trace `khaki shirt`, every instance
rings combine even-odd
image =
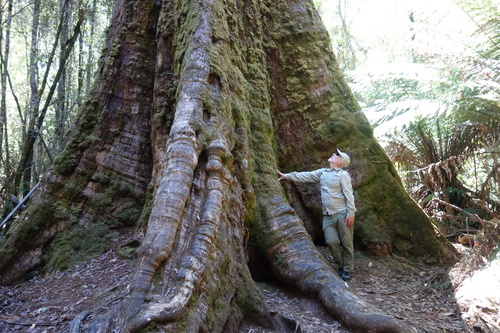
[[[348,172],[338,168],[331,169],[323,168],[314,171],[306,172],[293,172],[285,174],[286,179],[296,182],[319,182],[321,189],[321,198],[323,206],[323,214],[333,214],[345,211],[347,211],[347,216],[351,216],[354,217],[356,211],[352,186],[350,177]]]

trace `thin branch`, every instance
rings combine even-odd
[[[496,45],[495,41],[485,32],[483,27],[477,22],[473,16],[469,14],[469,12],[464,9],[463,6],[462,6],[454,0],[453,2],[465,13],[478,28],[486,37],[492,44],[492,45]]]
[[[22,174],[25,167],[29,154],[33,148],[38,132],[34,131],[35,127],[40,131],[44,121],[45,115],[50,105],[59,80],[63,72],[67,59],[68,59],[76,40],[77,36],[80,32],[84,17],[82,9],[80,12],[79,19],[74,29],[73,35],[66,44],[66,48],[61,56],[60,64],[51,86],[43,108],[39,111],[34,112],[34,116],[30,122],[28,133],[32,133],[28,138],[26,143],[24,145],[20,161],[15,176],[14,184],[15,184],[16,189],[20,183]],[[48,73],[46,72],[43,82],[42,87],[39,92],[38,101],[41,97],[41,93],[44,89],[43,87],[46,85]],[[62,27],[63,19],[61,18],[59,29]],[[56,41],[59,37],[60,32],[59,30],[56,37]],[[50,64],[52,61],[52,54],[49,61]],[[35,108],[39,108],[39,103],[37,103]],[[57,41],[54,45],[57,46]],[[39,120],[36,120],[37,116]]]
[[[432,200],[437,202],[448,207],[450,207],[455,210],[456,210],[465,215],[470,219],[479,222],[482,226],[484,230],[485,224],[489,221],[486,221],[482,219],[476,214],[472,214],[467,212],[461,208],[455,205],[449,203],[438,198],[433,198]]]
[[[46,152],[51,164],[52,164],[54,160],[48,146],[41,133],[38,133],[38,135]]]
[[[73,35],[68,40],[65,44],[66,48],[63,53],[59,68],[57,72],[44,105],[41,111],[41,114],[38,120],[37,124],[37,128],[40,129],[42,127],[45,114],[47,110],[51,103],[52,97],[54,93],[65,66],[66,62],[70,55],[74,45],[77,37],[80,32],[81,28],[84,18],[83,11],[80,11],[79,19],[74,29]]]
[[[2,54],[0,54],[0,60],[1,60],[4,67],[4,70],[6,74],[9,83],[9,87],[11,91],[11,93],[15,101],[16,106],[19,113],[19,115],[21,123],[24,123],[24,118],[22,112],[22,108],[19,102],[19,100],[16,94],[15,95],[15,90],[13,86],[11,78],[10,73],[7,68],[4,58]]]
[[[480,206],[491,215],[495,218],[499,218],[499,215],[497,214],[489,208],[483,200],[478,199],[474,199],[473,201]]]

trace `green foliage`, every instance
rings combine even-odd
[[[339,3],[329,7],[325,1],[316,0],[315,4],[319,7],[325,20],[329,22],[334,48],[339,54],[343,68],[349,69],[348,62],[343,57],[352,56],[354,62],[361,63],[365,55],[377,54],[396,61],[392,63],[352,68],[347,73],[347,78],[367,117],[375,128],[375,135],[387,143],[386,149],[405,182],[407,189],[425,205],[431,204],[429,198],[437,197],[449,199],[461,205],[470,205],[472,197],[479,198],[494,207],[499,205],[497,173],[492,171],[499,168],[500,124],[500,91],[498,84],[500,77],[500,11],[497,3],[490,0],[471,1],[467,0],[457,1],[455,9],[436,6],[435,13],[429,13],[429,8],[415,4],[408,4],[409,19],[393,29],[407,30],[413,34],[411,40],[391,40],[392,31],[384,36],[389,43],[369,46],[363,40],[367,35],[356,34],[359,28],[354,20],[349,20],[349,13],[363,14],[363,6],[369,8],[371,4],[364,2],[356,5],[346,3],[345,8]],[[463,19],[455,22],[455,29],[438,48],[437,42],[449,27],[442,25],[446,11],[454,15],[462,15]],[[435,33],[432,38],[421,38],[430,35],[430,25],[439,23],[443,31]],[[460,38],[460,48],[453,52],[453,42]],[[405,47],[409,52],[395,52],[396,47]],[[383,17],[388,20],[394,20],[390,13],[386,12]],[[345,52],[348,46],[355,51],[353,56]],[[364,44],[367,52],[362,52],[358,46]],[[458,30],[467,28],[469,32],[460,34]],[[338,133],[339,128],[329,128]],[[361,20],[365,25],[371,22]],[[437,14],[439,9],[443,14]]]
[[[500,11],[499,2],[492,0],[461,0],[456,2],[462,9],[467,12],[470,18],[477,24],[478,28],[475,36],[480,36],[482,35],[487,37],[486,42],[484,42],[478,38],[478,43],[474,48],[479,51],[482,57],[492,59],[500,60],[500,22],[499,15]]]
[[[411,100],[417,101],[420,100],[432,99],[436,97],[436,87],[428,82],[422,81],[419,69],[425,70],[425,67],[421,67],[417,65],[412,69],[410,65],[406,68],[388,68],[382,73],[358,71],[354,72],[349,72],[349,77],[352,81],[353,87],[355,87],[356,95],[360,102],[368,106],[378,105],[383,108],[389,104],[400,101]]]
[[[424,167],[434,163],[440,162],[452,157],[457,157],[468,158],[481,147],[484,142],[485,134],[483,125],[479,123],[465,122],[456,124],[453,118],[442,115],[435,118],[418,118],[407,125],[403,125],[400,129],[395,129],[393,133],[388,136],[389,144],[387,149],[393,160],[398,162],[402,165],[407,165],[407,170]],[[398,154],[402,150],[404,154]],[[411,154],[414,156],[409,156],[405,154]]]
[[[469,165],[471,160],[475,160],[483,151],[489,147],[491,128],[482,123],[475,123],[468,121],[456,124],[458,117],[452,116],[441,116],[434,119],[426,118],[420,118],[390,135],[386,149],[388,154],[400,170],[406,173],[405,179],[407,189],[423,206],[436,210],[436,206],[432,204],[432,198],[436,197],[460,207],[465,208],[476,207],[471,198],[475,197],[494,205],[496,198],[490,195],[489,191],[474,193],[471,186],[471,178],[477,183],[481,181],[484,187],[490,180],[484,178],[478,179],[477,164],[473,173],[463,165]],[[478,167],[491,168],[487,164]],[[491,155],[488,159],[492,159]]]
[[[89,205],[93,210],[96,214],[100,215],[106,213],[106,212],[110,212],[114,209],[113,198],[106,193],[96,193],[92,198],[89,204]]]
[[[8,190],[17,195],[17,189],[9,189],[12,176],[11,172],[16,168],[21,156],[20,149],[29,136],[25,132],[31,120],[37,120],[45,102],[48,107],[42,127],[28,130],[32,133],[37,132],[38,136],[35,144],[31,174],[32,181],[36,181],[52,164],[52,160],[66,143],[71,133],[70,128],[76,117],[78,108],[83,104],[83,100],[91,85],[104,39],[104,32],[107,27],[114,2],[107,0],[80,2],[64,2],[69,4],[67,12],[62,11],[62,1],[40,1],[39,16],[39,24],[34,28],[36,10],[33,2],[21,0],[13,2],[12,21],[8,21],[7,5],[3,6],[0,15],[3,26],[1,40],[6,41],[9,32],[10,45],[2,42],[2,59],[1,74],[9,76],[2,86],[6,98],[0,118],[0,148],[1,158],[0,180],[3,191]],[[85,19],[81,27],[79,38],[66,65],[60,82],[53,82],[60,60],[64,57],[61,45],[65,45],[67,38],[73,34],[80,11],[85,12]],[[57,166],[60,172],[68,172],[76,156],[75,153],[58,160]],[[47,100],[48,88],[57,84],[57,90],[51,101]],[[62,16],[66,31],[57,35],[59,21]],[[36,32],[37,43],[30,52],[33,31]],[[29,81],[29,76],[33,76],[33,82]],[[52,50],[56,50],[52,57]]]

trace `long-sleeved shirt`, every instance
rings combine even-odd
[[[323,208],[323,214],[335,214],[343,211],[347,211],[347,216],[354,216],[356,211],[352,186],[350,177],[347,171],[337,168],[330,169],[326,168],[320,169],[308,172],[293,172],[285,174],[286,179],[296,182],[319,182],[321,189],[321,197]]]

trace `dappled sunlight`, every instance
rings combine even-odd
[[[477,298],[487,298],[493,301],[500,301],[500,259],[497,259],[492,262],[487,264],[483,269],[477,271],[471,276],[467,278],[463,281],[461,286],[457,289],[456,294],[457,299],[467,301]]]
[[[462,317],[467,323],[477,317],[485,321],[488,321],[490,326],[496,324],[500,329],[500,316],[499,312],[500,306],[500,257],[498,254],[497,257],[483,268],[474,272],[471,276],[465,278],[458,286],[455,290],[455,294],[456,300],[460,307],[462,312]],[[449,273],[452,280],[458,278],[459,270],[453,270]]]
[[[453,286],[455,299],[459,307],[463,321],[466,322],[469,327],[478,329],[482,332],[500,332],[500,248],[498,245],[498,226],[492,223],[487,226],[481,241],[473,248],[466,247],[459,244],[455,244],[456,248],[461,254],[461,259],[449,272],[449,277]]]

